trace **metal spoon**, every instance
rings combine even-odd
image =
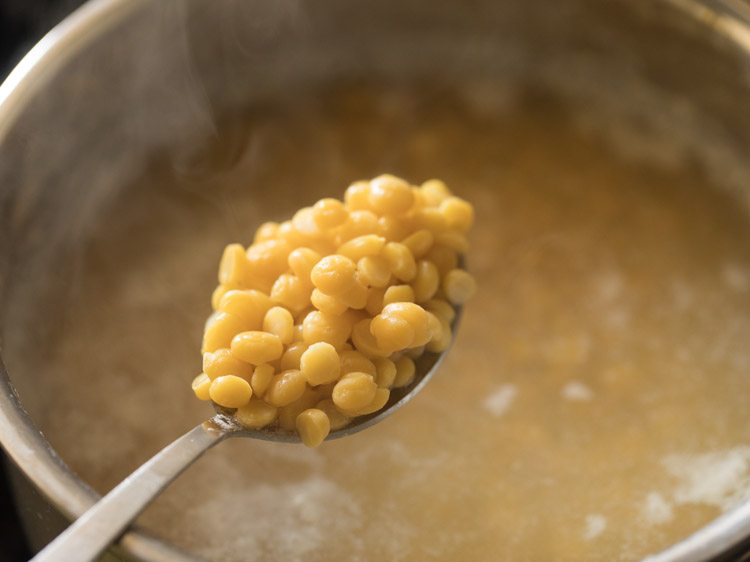
[[[161,491],[165,489],[173,480],[210,448],[230,437],[244,437],[269,441],[292,443],[301,443],[297,434],[279,429],[247,430],[234,421],[229,412],[221,411],[214,416],[191,430],[163,449],[129,476],[87,511],[60,535],[34,557],[31,562],[68,562],[72,560],[79,562],[93,561],[110,544],[118,539],[130,524]],[[331,440],[352,435],[383,420],[412,399],[433,376],[446,354],[447,350],[439,354],[426,353],[417,360],[417,376],[412,384],[402,389],[393,390],[385,408],[378,412],[353,419],[350,425],[329,434],[326,440]],[[462,310],[459,306],[452,327],[455,334]]]

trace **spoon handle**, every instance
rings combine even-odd
[[[197,426],[162,450],[141,466],[87,511],[60,535],[34,557],[31,562],[68,562],[74,560],[78,562],[93,561],[110,544],[114,542],[151,501],[181,473],[206,451],[230,435],[232,431],[217,425],[210,420]]]

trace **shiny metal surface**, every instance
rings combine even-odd
[[[160,492],[205,452],[226,438],[240,435],[242,431],[220,421],[217,417],[199,425],[166,447],[117,486],[32,559],[37,562],[61,562],[71,560],[86,562],[95,560],[123,531]]]
[[[652,78],[662,90],[673,89],[716,118],[729,140],[742,149],[750,140],[747,90],[750,46],[747,4],[739,0],[659,0],[610,4],[647,21],[653,16],[660,24],[632,29],[618,27],[618,14],[609,17],[598,4],[582,0],[538,7],[520,2],[476,2],[470,15],[456,2],[384,2],[368,6],[361,3],[284,1],[275,4],[229,1],[212,3],[212,15],[197,2],[134,0],[93,0],[53,30],[21,62],[0,88],[0,293],[9,300],[18,256],[10,248],[20,246],[42,261],[51,259],[35,246],[29,233],[37,222],[44,225],[47,237],[73,239],[86,231],[66,228],[72,210],[81,224],[105,201],[108,193],[124,185],[127,172],[152,147],[173,144],[206,130],[206,109],[239,104],[253,88],[273,92],[293,84],[358,73],[363,68],[393,81],[411,73],[444,75],[460,80],[495,63],[500,79],[518,79],[540,67],[539,76],[567,63],[561,51],[576,48],[565,34],[566,21],[606,56],[623,59],[622,69],[648,63]],[[96,501],[98,495],[69,470],[33,424],[33,394],[27,381],[13,379],[0,361],[0,441],[16,465],[53,507],[68,519],[78,517]],[[750,506],[745,505],[719,518],[679,544],[652,558],[660,562],[705,560],[720,556],[750,537]],[[181,560],[188,556],[136,529],[123,537],[118,554],[145,560]],[[374,42],[355,45],[347,41],[367,27],[364,20],[377,32],[378,22],[400,22],[388,30],[394,35],[393,50]],[[74,168],[75,158],[85,159],[78,174],[97,179],[98,195],[85,194],[90,205],[71,210],[63,203],[81,196],[78,179],[63,172]],[[154,82],[203,81],[199,93],[182,106],[170,93],[153,89]],[[223,31],[214,24],[227,17],[247,32],[228,46],[214,39]],[[37,546],[61,530],[54,514],[36,510],[46,523],[36,523]],[[6,325],[12,303],[0,307],[3,358],[11,356],[14,326]],[[68,104],[79,97],[93,103],[64,106],[78,122],[66,123],[51,97]],[[611,52],[597,42],[597,26],[610,25],[614,31]],[[98,91],[80,78],[97,74],[116,85]],[[398,49],[409,38],[434,36],[435,42],[425,42],[423,49]],[[244,69],[253,78],[227,86],[226,75]],[[44,154],[55,156],[41,166],[31,166],[23,158]],[[121,64],[116,73],[100,61],[86,67],[96,56]],[[464,49],[460,58],[446,48],[450,41],[460,41]],[[113,144],[102,147],[90,140],[101,138],[106,129]],[[70,145],[52,154],[56,135]],[[125,110],[134,126],[124,127],[118,117]],[[100,173],[95,164],[106,158],[112,167]],[[255,54],[250,66],[234,51]],[[498,35],[508,42],[494,50],[492,40]],[[145,132],[138,127],[154,121],[160,125]],[[539,56],[540,49],[549,55],[548,69]],[[592,61],[602,53],[584,48]],[[124,95],[120,75],[131,86]],[[255,20],[264,22],[270,30],[254,27]],[[31,489],[21,492],[31,505]],[[156,53],[146,65],[143,53]],[[222,58],[215,55],[220,48],[229,48]],[[684,59],[695,66],[678,69]],[[173,64],[179,70],[176,77],[168,73]],[[357,20],[357,10],[372,11]],[[186,52],[196,56],[185,66]],[[127,66],[133,59],[144,67]],[[49,173],[31,169],[48,166]],[[31,134],[45,130],[48,136]]]

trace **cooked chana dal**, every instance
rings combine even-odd
[[[203,369],[191,385],[200,400],[210,400],[220,407],[236,410],[235,419],[250,430],[277,424],[283,430],[296,431],[305,445],[316,448],[331,432],[347,426],[353,418],[378,412],[388,403],[391,389],[409,386],[416,377],[415,361],[425,352],[440,353],[450,346],[455,307],[463,304],[477,289],[472,275],[459,267],[459,256],[468,250],[467,234],[474,220],[473,205],[453,195],[442,181],[431,180],[417,187],[393,175],[382,175],[372,180],[355,182],[345,191],[344,202],[328,197],[297,211],[290,221],[261,224],[249,249],[235,243],[226,246],[219,267],[219,284],[211,297],[214,312],[206,323],[202,347]]]

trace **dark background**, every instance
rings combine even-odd
[[[51,28],[79,5],[83,3],[82,0],[0,0],[0,83],[28,50]],[[22,532],[16,513],[8,482],[4,462],[0,462],[0,562],[21,562],[29,559],[31,555]],[[4,454],[0,449],[0,456],[5,461]]]
[[[40,38],[50,29],[83,2],[83,0],[0,0],[0,79],[4,79],[13,67],[32,46]]]

